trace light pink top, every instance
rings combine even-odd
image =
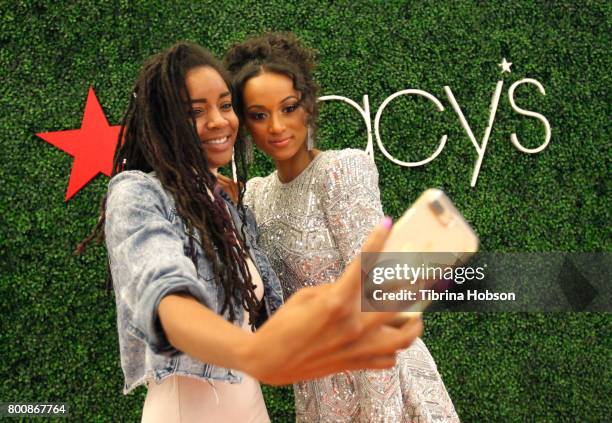
[[[265,405],[259,382],[244,373],[242,383],[234,384],[227,382],[197,379],[190,377],[174,375],[164,379],[158,384],[151,380],[147,382],[148,390],[143,409],[142,422],[146,423],[161,422],[165,423],[178,422],[182,423],[203,422],[237,422],[242,423],[251,422],[255,423],[270,422]],[[246,261],[252,276],[252,281],[256,286],[255,292],[258,299],[263,298],[263,285],[259,274],[251,259],[247,257]],[[242,325],[243,330],[251,330],[248,324],[248,315],[245,313]]]

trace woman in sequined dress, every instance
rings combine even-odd
[[[314,148],[318,112],[316,98],[318,88],[312,76],[314,64],[313,54],[291,34],[270,33],[235,45],[226,54],[226,64],[233,76],[233,88],[238,114],[256,146],[274,161],[277,170],[265,178],[254,178],[248,182],[244,201],[255,213],[259,231],[259,244],[266,252],[281,281],[286,299],[303,287],[319,285],[333,281],[360,250],[360,246],[370,230],[383,216],[378,185],[378,174],[373,159],[360,150],[322,151]],[[294,385],[296,417],[298,422],[455,422],[459,420],[432,357],[420,338],[409,348],[399,353],[397,365],[393,369],[344,372],[316,380],[301,382]]]

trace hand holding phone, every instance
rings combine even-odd
[[[464,263],[478,250],[479,240],[474,231],[444,192],[438,189],[427,189],[413,204],[395,224],[384,247],[384,252],[443,253],[452,253],[444,255],[448,262],[442,264],[453,267],[460,263]],[[391,326],[400,326],[408,320],[418,317],[425,308],[429,305],[431,301],[419,301],[410,305],[410,310],[398,314],[397,318],[392,321]],[[434,288],[437,281],[426,281],[420,280],[409,288],[414,289],[420,285],[429,288]],[[407,284],[398,280],[395,284],[399,290]]]

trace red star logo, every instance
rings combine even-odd
[[[120,125],[110,126],[92,88],[90,87],[86,103],[81,129],[42,133],[35,134],[39,137],[74,157],[73,164],[69,180],[65,201],[70,199],[99,173],[103,173],[107,176],[111,176],[114,154],[120,129]]]

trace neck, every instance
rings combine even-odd
[[[209,168],[209,170],[216,178],[218,175],[218,168]]]
[[[286,183],[291,181],[301,174],[304,170],[320,152],[319,150],[308,150],[305,148],[301,148],[295,155],[288,159],[283,161],[275,161],[278,176],[281,182]]]

